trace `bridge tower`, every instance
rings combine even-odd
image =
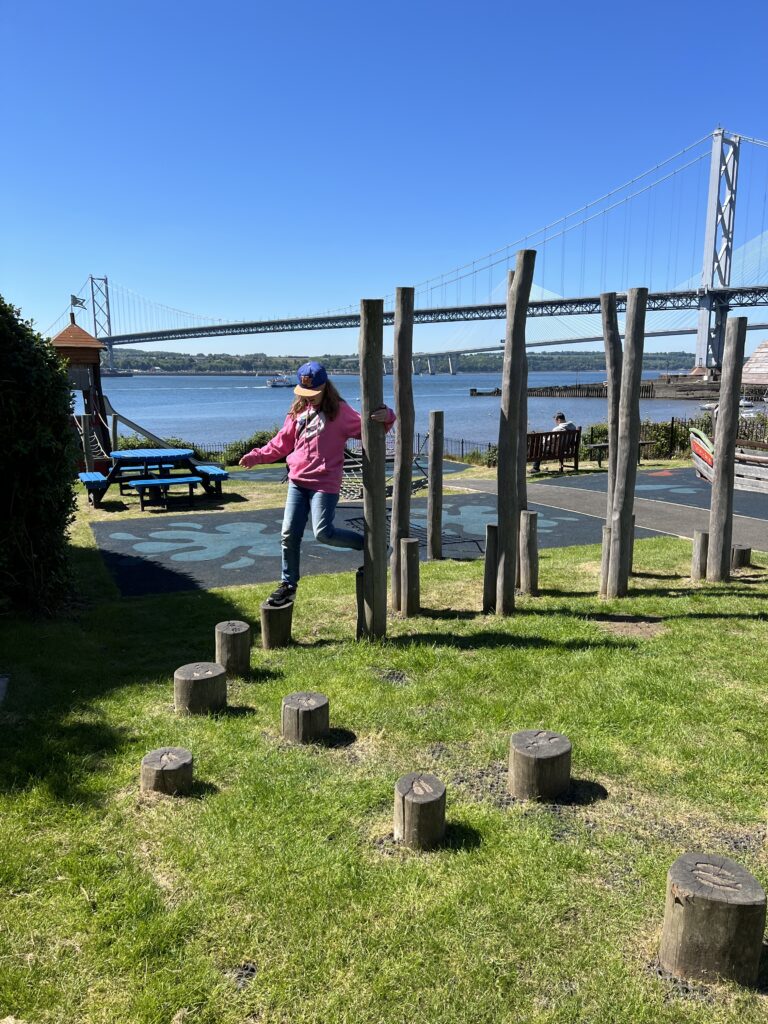
[[[109,289],[107,277],[99,278],[89,275],[91,295],[94,331],[94,337],[105,339],[107,348],[108,369],[114,369],[114,363],[113,348],[111,340],[111,320],[109,298]]]
[[[704,257],[700,290],[696,354],[696,366],[720,370],[722,363],[726,319],[729,308],[727,302],[715,300],[710,290],[730,286],[739,159],[740,137],[718,129],[713,133],[713,137],[705,234]]]

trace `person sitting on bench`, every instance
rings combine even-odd
[[[566,419],[565,414],[561,411],[555,412],[554,419],[556,424],[552,432],[560,431],[573,430],[578,429],[572,421]],[[540,463],[538,460],[533,462],[532,469],[533,472],[540,472]]]

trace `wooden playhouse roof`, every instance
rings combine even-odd
[[[768,387],[768,341],[764,341],[755,351],[744,364],[742,375],[742,383]]]

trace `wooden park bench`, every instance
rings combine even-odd
[[[527,438],[527,462],[539,463],[544,462],[558,461],[562,473],[565,460],[571,460],[575,471],[579,470],[579,454],[581,442],[581,427],[574,430],[568,430],[528,433]]]
[[[128,481],[126,486],[136,490],[139,496],[141,510],[145,510],[145,491],[158,491],[162,503],[167,509],[168,501],[168,491],[170,487],[178,484],[188,486],[190,505],[193,495],[193,488],[204,482],[201,476],[176,476],[174,477],[140,479]]]
[[[609,445],[607,441],[599,443],[588,444],[584,447],[595,457],[599,468],[601,468],[603,456],[607,458]],[[653,441],[642,440],[638,442],[638,453],[637,460],[640,466],[643,449],[654,446],[657,442]]]

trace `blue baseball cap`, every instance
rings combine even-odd
[[[297,385],[294,389],[294,393],[298,396],[307,397],[314,397],[320,394],[328,379],[327,371],[321,363],[315,361],[311,361],[302,365],[297,371]]]

